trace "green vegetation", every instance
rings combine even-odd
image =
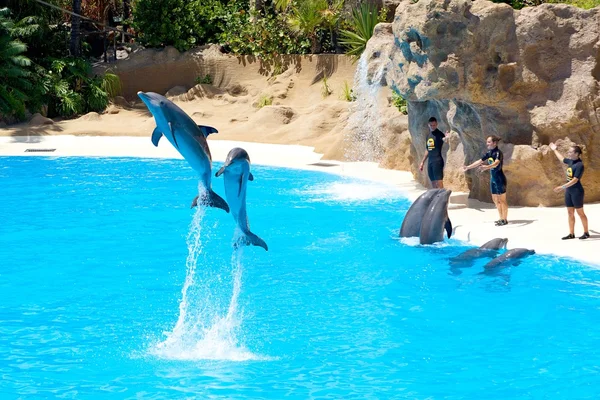
[[[253,56],[260,60],[261,72],[267,74],[277,74],[287,69],[291,60],[284,56],[312,53],[346,53],[358,58],[372,35],[376,24],[388,19],[388,10],[374,6],[375,1],[363,2],[349,13],[344,0],[274,0],[270,1],[234,0],[45,0],[56,6],[81,13],[84,18],[79,18],[32,0],[2,0],[0,12],[0,120],[12,122],[24,119],[30,113],[41,112],[49,117],[73,117],[89,111],[103,111],[111,98],[119,94],[121,89],[119,78],[113,72],[94,77],[91,71],[91,62],[104,52],[104,37],[96,32],[102,25],[91,23],[89,19],[114,27],[119,20],[122,24],[117,27],[135,35],[135,41],[148,47],[173,46],[182,51],[210,43],[220,43],[226,51],[235,54]],[[547,3],[565,3],[584,8],[600,7],[600,0],[492,0],[506,3],[517,9]],[[355,98],[351,88],[346,82],[339,95],[349,102]],[[333,92],[327,81],[323,79],[323,97],[329,96]],[[207,75],[196,79],[197,83],[212,84],[213,76]],[[394,102],[404,112],[407,106],[401,97],[395,97]],[[260,106],[271,104],[272,98],[265,97],[259,101]],[[112,33],[105,38],[112,44]]]
[[[408,113],[408,105],[406,100],[395,90],[393,90],[392,95],[392,103],[402,114],[407,115]]]
[[[348,83],[347,81],[344,81],[344,85],[342,87],[342,91],[340,97],[341,100],[345,100],[346,101],[351,102],[356,100],[356,96],[355,96],[352,88]]]
[[[206,84],[211,85],[213,82],[212,76],[209,74],[207,74],[203,77],[198,76],[195,80],[195,83],[198,84]]]
[[[329,85],[327,81],[327,77],[325,75],[322,80],[322,86],[321,93],[323,98],[325,98],[332,94],[333,92]]]
[[[272,105],[273,99],[271,96],[265,95],[264,94],[260,96],[257,104],[257,108],[263,108],[263,107]]]
[[[585,9],[590,9],[595,7],[600,6],[600,0],[492,0],[493,2],[500,3],[505,3],[510,5],[516,9],[520,9],[524,7],[532,6],[536,6],[544,3],[565,4],[573,5],[574,6]]]
[[[379,23],[379,19],[376,7],[373,5],[364,3],[358,8],[353,10],[352,17],[350,24],[350,30],[341,30],[342,38],[341,43],[348,49],[346,53],[357,58],[361,55],[365,48],[368,41],[372,36],[375,25]]]

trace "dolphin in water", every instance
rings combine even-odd
[[[431,189],[428,190],[417,198],[410,207],[405,216],[399,233],[400,237],[419,237],[421,228],[421,223],[425,213],[435,196],[445,190],[443,189]]]
[[[236,248],[242,245],[252,245],[261,247],[268,251],[268,247],[265,241],[250,231],[246,208],[246,198],[247,182],[255,180],[250,170],[250,159],[248,154],[243,148],[232,148],[228,154],[224,165],[216,172],[215,177],[218,177],[223,174],[226,198],[231,209],[231,213],[238,227],[243,234],[237,241],[235,245]]]
[[[492,258],[496,257],[499,251],[506,248],[508,240],[507,238],[496,238],[487,242],[478,248],[470,249],[450,259],[451,272],[455,275],[461,274],[460,268],[467,268],[472,266],[476,259],[483,258]]]
[[[211,171],[212,157],[206,139],[209,134],[217,132],[215,128],[207,126],[198,125],[179,107],[163,96],[152,92],[145,93],[141,91],[137,93],[155,119],[157,126],[152,134],[152,143],[157,147],[161,137],[165,136],[168,140],[200,176],[200,181],[205,191],[193,200],[192,207],[196,206],[199,202],[204,205],[220,208],[229,213],[229,207],[225,201],[211,189]]]
[[[431,244],[443,241],[444,237],[444,230],[446,230],[448,238],[450,238],[452,234],[452,225],[448,215],[448,205],[450,196],[453,191],[442,189],[442,191],[437,193],[424,213],[421,223],[420,231],[419,235],[420,239],[420,244]]]
[[[487,274],[492,274],[505,267],[510,266],[516,266],[520,264],[523,259],[531,255],[535,254],[535,251],[533,250],[522,248],[516,248],[507,251],[501,255],[495,258],[486,264],[482,273]]]

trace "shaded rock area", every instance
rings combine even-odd
[[[600,42],[600,8],[585,10],[561,4],[546,4],[517,11],[505,4],[481,0],[420,0],[416,2],[404,0],[397,7],[391,33],[384,29],[368,43],[369,63],[378,64],[389,54],[385,77],[381,80],[408,100],[409,117],[408,122],[412,144],[411,169],[421,183],[429,185],[427,176],[415,168],[424,154],[428,118],[434,115],[440,123],[440,129],[453,131],[455,135],[443,149],[446,161],[445,186],[460,190],[470,190],[472,198],[490,202],[489,175],[470,171],[466,175],[459,169],[463,164],[475,161],[485,152],[485,138],[490,135],[502,137],[501,148],[505,155],[505,170],[508,180],[508,198],[511,205],[546,206],[563,204],[562,196],[552,193],[553,187],[565,181],[562,167],[546,145],[555,140],[565,154],[570,142],[583,146],[586,171],[582,181],[586,189],[586,201],[600,201]]]

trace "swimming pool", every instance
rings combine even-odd
[[[440,245],[423,247],[399,241],[396,234],[409,204],[394,188],[323,173],[253,166],[254,181],[248,186],[248,211],[251,229],[269,244],[269,252],[255,247],[232,251],[233,219],[221,209],[189,210],[197,180],[184,160],[90,158],[0,157],[3,207],[0,211],[0,397],[130,398],[430,398],[596,398],[600,380],[600,330],[600,273],[592,267],[556,257],[534,256],[496,276],[480,275],[481,263],[456,275],[450,270],[448,259],[468,248],[453,240]],[[223,180],[213,179],[213,188],[223,195]]]

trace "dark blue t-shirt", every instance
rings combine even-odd
[[[578,182],[574,185],[565,189],[568,191],[575,190],[579,190],[583,189],[581,182],[581,178],[584,171],[584,167],[583,163],[581,159],[573,160],[565,158],[562,162],[568,165],[566,173],[567,177],[567,182],[570,182],[573,178],[577,178]]]
[[[503,175],[502,166],[503,168],[503,154],[497,146],[493,149],[489,151],[480,159],[485,162],[489,165],[493,164],[497,160],[499,160],[499,164],[495,167],[490,170],[491,176],[492,179],[499,178]]]
[[[430,132],[427,138],[426,146],[428,153],[429,162],[442,161],[443,163],[443,159],[441,153],[442,148],[444,141],[443,143],[444,134],[440,130],[436,129]]]

